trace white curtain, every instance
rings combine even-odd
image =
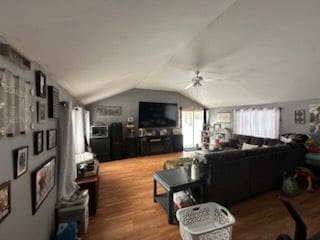
[[[77,191],[78,187],[75,181],[77,175],[76,171],[75,154],[75,149],[73,137],[72,111],[71,103],[66,103],[65,106],[60,106],[59,131],[59,142],[60,148],[59,155],[60,153],[59,176],[58,190],[59,200],[63,199],[69,200],[72,195]]]
[[[88,111],[84,111],[84,121],[85,137],[88,144],[90,143],[90,112]]]
[[[85,131],[84,116],[84,112],[83,108],[79,107],[76,107],[76,108],[72,110],[72,114],[73,130],[73,134],[75,149],[75,154],[80,154],[85,152]]]
[[[234,133],[236,134],[252,136],[266,138],[279,138],[280,118],[280,108],[251,108],[249,109],[242,109],[234,110]]]

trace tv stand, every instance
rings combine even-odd
[[[166,135],[164,136],[150,136],[140,137],[139,140],[140,151],[140,155],[148,155],[166,153],[182,151],[183,149],[182,135]]]

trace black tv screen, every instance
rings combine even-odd
[[[177,104],[171,103],[165,103],[145,102],[139,102],[139,128],[145,128],[176,127],[177,125],[177,117],[178,113]]]

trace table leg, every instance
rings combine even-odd
[[[171,191],[169,191],[168,202],[168,222],[169,224],[173,224],[174,217],[174,213],[173,198],[173,192]]]
[[[153,201],[156,202],[157,190],[157,182],[154,178],[153,180],[154,185],[153,194]]]

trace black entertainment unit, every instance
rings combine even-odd
[[[140,137],[139,140],[140,151],[140,155],[145,156],[145,155],[160,154],[165,153],[178,152],[183,150],[183,139],[182,135],[168,135],[164,136],[150,136]]]

